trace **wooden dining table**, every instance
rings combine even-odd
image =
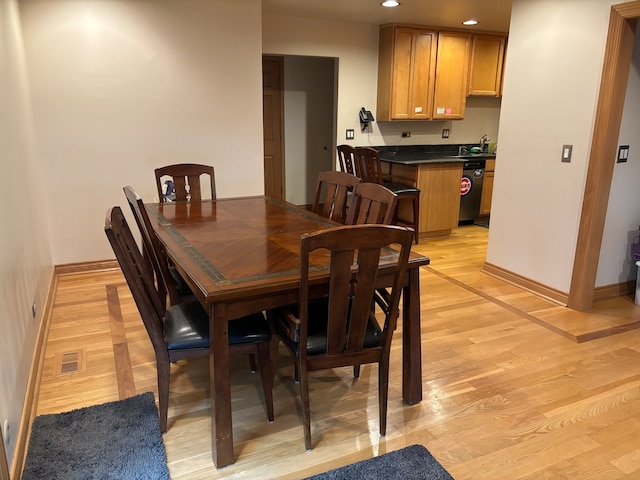
[[[300,238],[302,234],[329,228],[338,225],[329,220],[288,202],[263,196],[256,196],[187,203],[146,204],[154,231],[170,259],[209,313],[210,333],[210,387],[212,454],[214,464],[219,468],[234,463],[232,417],[227,322],[245,315],[298,302]],[[414,404],[422,400],[421,344],[419,267],[430,263],[428,257],[412,253],[409,262],[407,278],[403,291],[402,315],[403,397],[407,403]],[[315,294],[319,296],[325,294],[329,287],[321,281],[316,284]],[[380,286],[391,285],[391,275],[379,274]],[[328,268],[325,276],[328,284]]]

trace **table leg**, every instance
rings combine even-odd
[[[403,350],[403,397],[406,402],[410,404],[414,404],[422,401],[421,338],[419,268],[412,268],[408,270],[408,283],[403,289]]]
[[[229,368],[228,324],[225,320],[224,309],[218,304],[209,304],[209,319],[211,344],[210,349],[210,394],[211,416],[212,454],[214,464],[218,468],[234,463],[231,397],[230,389]]]

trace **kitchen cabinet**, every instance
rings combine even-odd
[[[376,117],[378,121],[407,120],[431,120],[433,111],[433,87],[435,75],[437,44],[437,32],[428,29],[387,25],[380,27],[379,45],[378,92]]]
[[[433,119],[442,120],[463,119],[465,110],[468,85],[468,75],[471,38],[471,34],[463,32],[449,32],[441,31],[438,35],[436,74],[434,84],[434,110]]]
[[[502,86],[504,55],[505,55],[506,35],[474,34],[472,42],[469,73],[468,92],[468,96],[491,96],[496,97],[501,95]]]
[[[464,32],[435,31],[427,28],[393,25],[384,25],[380,27],[379,44],[377,114],[377,121],[443,120],[463,119],[466,102],[469,62],[471,46],[471,34]]]
[[[453,229],[457,229],[460,205],[460,181],[462,174],[463,162],[418,163],[410,165],[382,161],[383,174],[392,181],[408,184],[416,186],[421,190],[420,201],[419,237],[430,237],[450,235]],[[403,215],[400,204],[399,205],[399,214]]]
[[[490,215],[494,180],[495,162],[495,158],[493,159],[487,159],[486,161],[484,178],[480,203],[480,210],[479,214],[482,216]]]

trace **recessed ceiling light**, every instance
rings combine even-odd
[[[382,5],[380,6],[387,7],[395,7],[400,5],[400,3],[398,1],[394,0],[386,0],[380,4]]]
[[[473,19],[468,19],[470,20],[463,21],[462,24],[465,25],[469,26],[472,25],[477,25],[479,22],[477,20]]]

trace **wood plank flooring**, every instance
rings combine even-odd
[[[414,407],[403,404],[401,397],[401,331],[395,333],[391,369],[387,436],[381,439],[378,432],[377,373],[374,366],[363,366],[360,380],[355,381],[349,368],[312,374],[311,388],[312,452],[304,449],[298,386],[293,381],[293,364],[281,347],[274,389],[275,423],[267,422],[259,375],[250,373],[246,356],[232,358],[232,401],[236,463],[221,469],[213,467],[211,455],[207,359],[188,360],[172,367],[168,433],[164,437],[172,479],[263,478],[297,479],[416,443],[424,445],[456,479],[607,479],[640,478],[640,310],[629,296],[598,303],[590,313],[575,312],[482,273],[488,230],[477,226],[463,226],[446,239],[423,239],[414,249],[429,255],[433,264],[421,270],[422,351],[424,400]],[[73,274],[59,278],[37,405],[37,414],[53,413],[114,400],[147,391],[157,392],[154,354],[129,291],[119,271]]]

